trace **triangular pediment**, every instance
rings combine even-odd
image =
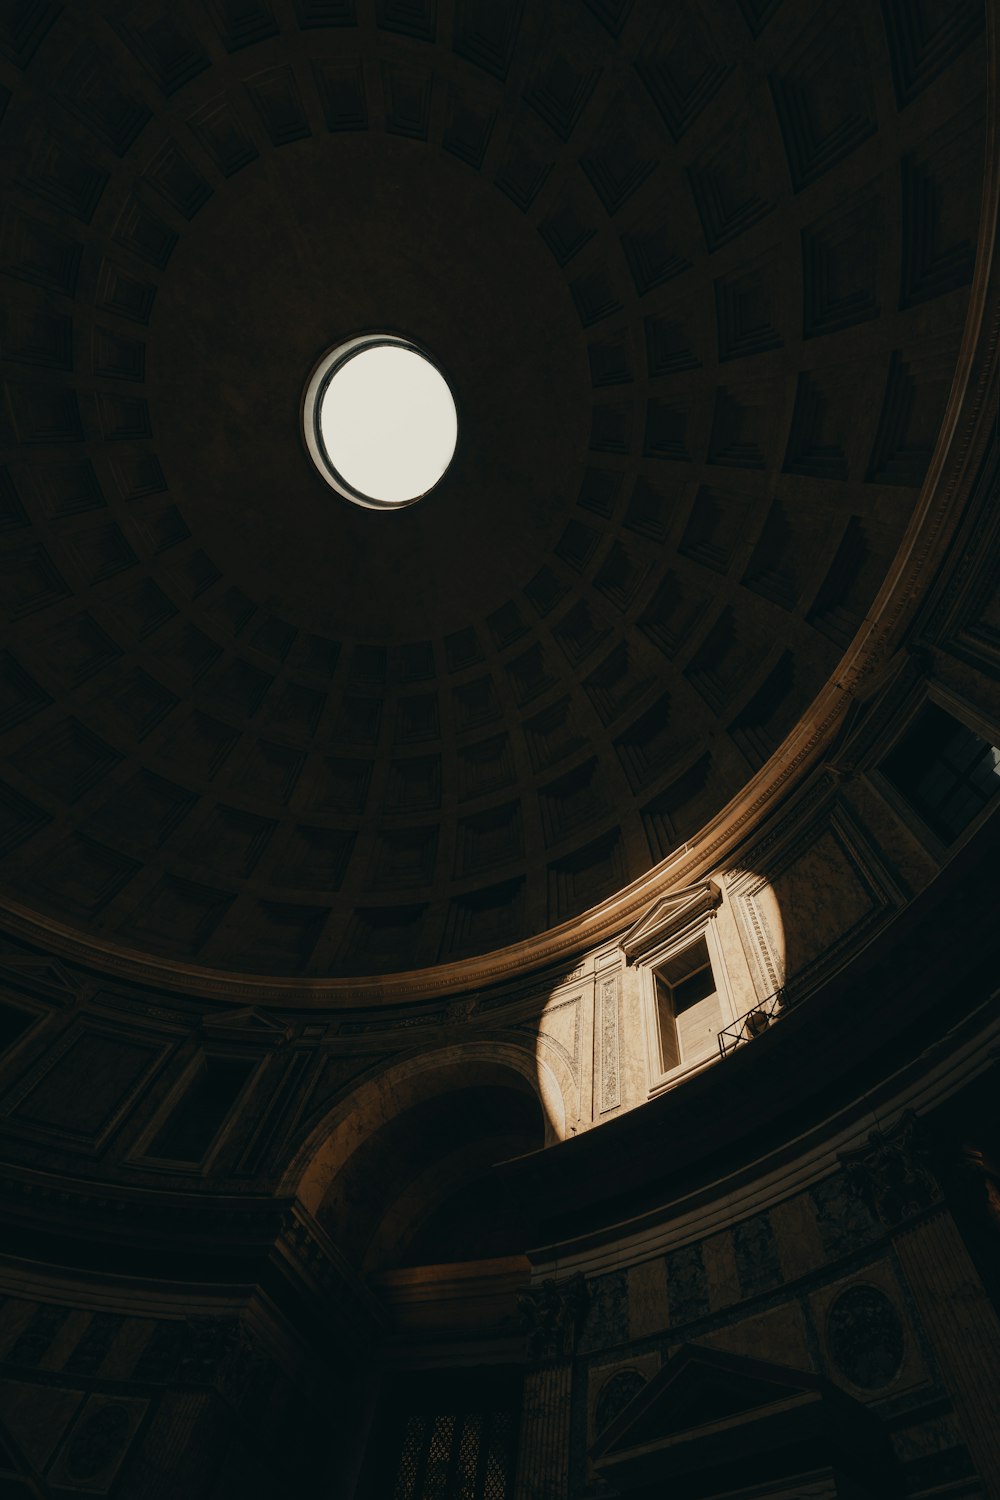
[[[76,987],[70,974],[57,959],[27,954],[2,953],[0,957],[0,971],[25,987],[63,1002],[75,999]]]
[[[715,881],[707,880],[666,895],[655,902],[620,940],[620,947],[630,965],[662,945],[683,934],[685,930],[716,909],[721,902],[721,892]]]
[[[708,1500],[751,1482],[762,1484],[783,1481],[806,1468],[833,1472],[847,1451],[861,1467],[857,1472],[876,1477],[881,1488],[862,1492],[885,1497],[896,1494],[892,1448],[876,1416],[821,1376],[757,1359],[693,1345],[682,1346],[597,1439],[589,1453],[595,1470],[626,1494],[649,1497],[669,1484],[677,1500]]]
[[[202,1030],[213,1036],[244,1040],[256,1040],[276,1046],[290,1036],[290,1028],[258,1010],[249,1007],[233,1011],[211,1013],[202,1018]]]
[[[817,1376],[764,1362],[694,1346],[684,1346],[633,1400],[613,1425],[599,1438],[593,1449],[593,1456],[611,1455],[709,1425],[806,1393],[818,1393],[822,1383]]]

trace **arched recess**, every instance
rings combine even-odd
[[[486,1142],[509,1142],[493,1160],[563,1139],[567,1131],[563,1088],[554,1070],[523,1047],[500,1041],[478,1041],[404,1059],[346,1094],[300,1148],[281,1186],[323,1224],[333,1208],[359,1220],[371,1211],[364,1201],[367,1175],[382,1176],[380,1216],[370,1215],[365,1245],[356,1247],[359,1260],[367,1250],[367,1241],[378,1238],[378,1228],[421,1178],[428,1182],[434,1173],[443,1120],[453,1105],[461,1133],[447,1139],[447,1159],[436,1176],[435,1189],[440,1202],[423,1202],[424,1216],[445,1204],[440,1194],[455,1194],[463,1186],[456,1168],[477,1125],[477,1100],[482,1100]],[[515,1127],[507,1138],[499,1127],[506,1097]],[[429,1127],[423,1156],[413,1133]],[[524,1130],[527,1118],[535,1120],[530,1146]],[[400,1158],[394,1178],[393,1154]]]

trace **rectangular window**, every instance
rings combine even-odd
[[[928,704],[879,768],[885,777],[944,844],[952,844],[1000,791],[1000,750],[935,704]]]
[[[35,1013],[0,1001],[0,1053],[11,1047],[38,1018]]]
[[[470,1369],[459,1375],[425,1371],[417,1377],[400,1377],[386,1393],[372,1436],[361,1494],[368,1500],[512,1500],[520,1395],[518,1379],[509,1372]]]
[[[447,1496],[459,1500],[508,1500],[512,1475],[513,1421],[509,1413],[466,1412],[433,1416],[413,1416],[407,1421],[392,1500],[433,1500]]]
[[[702,938],[658,967],[653,973],[662,1072],[667,1072],[683,1063],[695,1062],[715,1053],[717,1049],[717,1034],[723,1023],[721,999],[715,979],[706,941]]]
[[[183,1095],[156,1136],[147,1154],[152,1157],[168,1160],[193,1163],[202,1161],[215,1140],[245,1083],[257,1064],[253,1059],[217,1056],[207,1056],[202,1058]]]

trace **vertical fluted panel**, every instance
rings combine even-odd
[[[565,1500],[568,1488],[571,1367],[568,1362],[529,1373],[525,1381],[517,1475],[514,1500]]]
[[[1000,1324],[951,1217],[943,1213],[899,1236],[895,1242],[901,1265],[920,1308],[923,1324],[932,1344],[945,1386],[951,1393],[967,1447],[990,1494],[1000,1494]]]

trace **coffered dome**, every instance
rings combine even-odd
[[[480,955],[577,917],[682,848],[777,753],[871,613],[918,501],[955,369],[974,257],[984,128],[980,6],[713,0],[664,7],[651,0],[375,0],[51,5],[34,0],[0,30],[4,169],[0,557],[7,624],[0,666],[0,879],[9,905],[117,947],[224,970],[283,975],[376,974]],[[390,514],[351,506],[317,474],[302,437],[302,391],[324,350],[375,328],[429,350],[456,394],[460,440],[448,474],[420,503]]]

